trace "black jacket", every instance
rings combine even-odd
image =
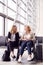
[[[16,43],[19,43],[19,39],[20,39],[18,31],[15,35],[15,39]],[[9,31],[8,36],[8,38],[12,39],[11,38],[11,33]]]

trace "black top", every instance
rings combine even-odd
[[[18,31],[16,34],[15,32],[15,39],[16,43],[18,43],[20,38],[19,35]],[[11,33],[9,31],[8,36],[8,38],[12,39],[11,38]]]

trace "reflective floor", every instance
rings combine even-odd
[[[2,47],[0,47],[0,65],[43,65],[43,62],[36,62],[32,61],[34,62],[29,62],[27,61],[28,53],[26,50],[24,53],[22,59],[22,63],[18,63],[18,62],[12,59],[10,62],[3,62],[2,60],[2,56],[6,48]],[[17,50],[15,49],[14,53],[15,51],[15,56],[17,54]]]

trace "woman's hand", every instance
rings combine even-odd
[[[25,41],[27,39],[23,38],[25,39],[21,39]]]
[[[8,38],[8,42],[10,42],[12,40]]]
[[[20,40],[28,40],[25,38],[20,38]]]
[[[20,40],[26,40],[26,38],[20,38]]]

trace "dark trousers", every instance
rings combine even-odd
[[[18,43],[16,41],[12,42],[14,41],[10,41],[9,43],[8,41],[7,48],[9,51],[13,51],[15,49],[13,48],[18,48]]]
[[[14,42],[8,42],[7,46],[7,50],[10,52],[14,50],[14,48],[17,48],[18,49],[17,53],[17,57],[16,60],[18,60],[19,56],[19,43],[18,45],[16,41],[16,43]]]
[[[25,47],[27,47],[28,53],[29,54],[31,54],[31,48],[33,44],[33,42],[31,41],[23,41],[21,44],[21,48],[19,50],[19,55],[21,55],[22,57]]]

